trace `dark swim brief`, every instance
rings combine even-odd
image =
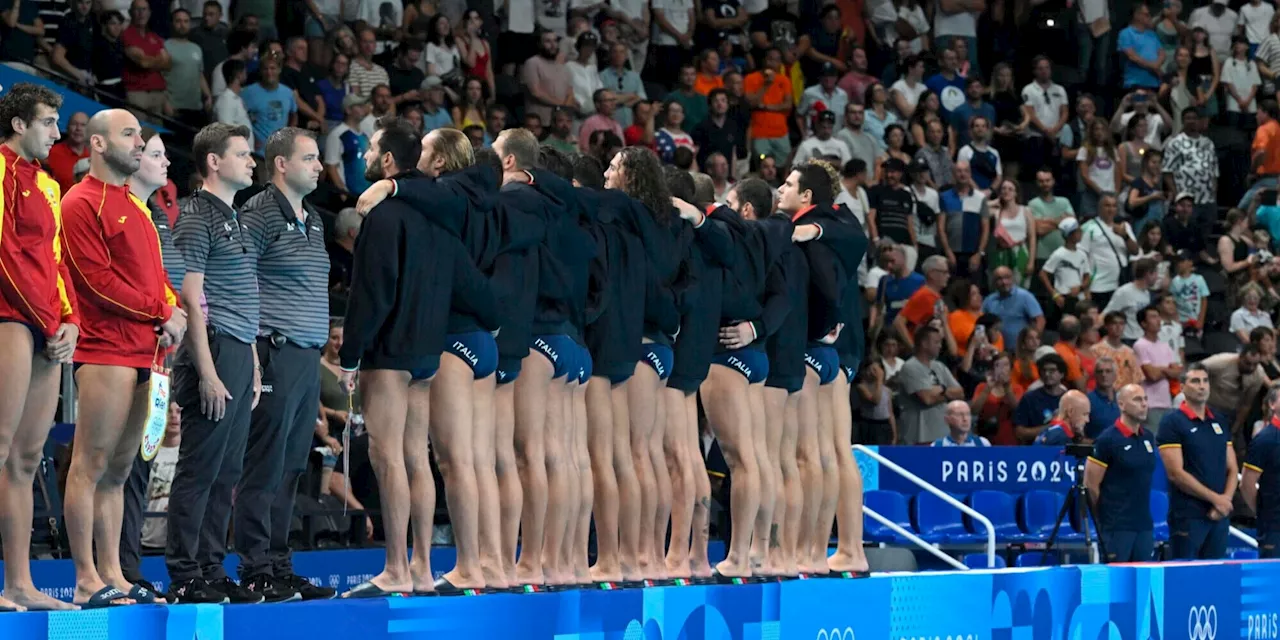
[[[593,360],[588,349],[581,344],[577,344],[578,352],[578,375],[577,379],[580,385],[586,385],[593,373]]]
[[[500,385],[514,382],[518,377],[522,369],[522,359],[518,358],[499,358],[496,371],[496,382]]]
[[[750,384],[763,383],[769,376],[769,362],[767,354],[763,350],[745,347],[734,350],[713,354],[712,363],[731,368],[744,376]]]
[[[447,335],[444,351],[461,359],[471,367],[477,380],[486,378],[494,373],[498,366],[498,353],[495,338],[487,331],[473,331],[471,332]]]
[[[532,349],[546,358],[552,363],[554,368],[553,379],[566,377],[571,370],[575,374],[579,373],[577,360],[578,360],[579,345],[568,336],[563,334],[545,334],[532,337],[530,345]]]
[[[657,373],[659,380],[663,381],[667,380],[670,375],[673,363],[673,351],[671,347],[660,343],[645,343],[642,345],[643,353],[642,361],[649,365]]]
[[[819,375],[820,385],[827,385],[834,381],[841,370],[838,354],[832,346],[817,346],[808,348],[805,355],[805,363]]]
[[[42,329],[30,323],[16,320],[0,320],[0,323],[14,323],[22,325],[30,332],[33,342],[33,353],[41,353],[47,348],[47,339]]]
[[[136,375],[136,380],[135,385],[140,385],[149,382],[152,369],[148,368],[134,368]],[[78,372],[82,366],[93,363],[73,363],[73,373]],[[96,366],[115,366],[113,365],[93,365]]]

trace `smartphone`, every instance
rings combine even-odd
[[[974,330],[974,336],[979,337],[985,337],[986,333],[985,326],[979,325]]]
[[[1132,102],[1135,104],[1145,103],[1148,99],[1147,94],[1143,93],[1139,93],[1134,95]]]
[[[1276,206],[1277,202],[1277,190],[1266,190],[1262,192],[1260,206]]]

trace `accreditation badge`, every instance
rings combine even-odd
[[[148,412],[145,420],[140,452],[144,460],[149,462],[157,455],[164,437],[167,423],[170,392],[170,369],[165,361],[159,360],[159,346],[157,346],[157,359],[153,359],[149,381],[148,404]]]
[[[1145,447],[1149,454],[1150,453],[1154,453],[1153,447],[1151,441],[1144,441],[1144,443]]]
[[[1212,429],[1216,435],[1222,435],[1223,431],[1219,424],[1215,422],[1216,423],[1212,423]]]

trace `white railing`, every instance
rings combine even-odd
[[[878,461],[881,467],[890,469],[909,481],[935,496],[969,516],[986,530],[987,539],[986,551],[989,568],[996,568],[995,553],[995,536],[994,527],[990,520],[980,513],[902,467],[882,456],[875,451],[863,445],[856,444],[852,447],[855,452],[860,452]],[[928,550],[933,547],[916,538],[915,543]],[[902,530],[895,533],[903,534]]]
[[[1234,537],[1244,542],[1249,546],[1255,549],[1259,548],[1257,540],[1236,527],[1233,526],[1229,528],[1229,534]]]
[[[945,553],[908,530],[864,505],[864,513],[897,534],[928,552],[944,562],[960,570],[970,570],[968,566]]]

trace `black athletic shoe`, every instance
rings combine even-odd
[[[287,602],[301,600],[302,596],[299,592],[286,583],[266,574],[258,574],[242,580],[242,587],[248,591],[260,594],[266,603]]]
[[[300,594],[302,600],[306,601],[313,600],[324,600],[336,598],[337,593],[335,589],[315,585],[308,580],[295,574],[290,574],[276,578],[277,584],[286,585],[291,588],[296,592]]]
[[[214,588],[206,581],[200,578],[194,578],[172,584],[166,599],[173,604],[225,604],[229,602],[228,596],[220,590]]]
[[[227,577],[224,577],[209,583],[210,588],[214,589],[224,594],[228,600],[230,604],[255,604],[262,603],[265,599],[263,594],[245,588]]]

